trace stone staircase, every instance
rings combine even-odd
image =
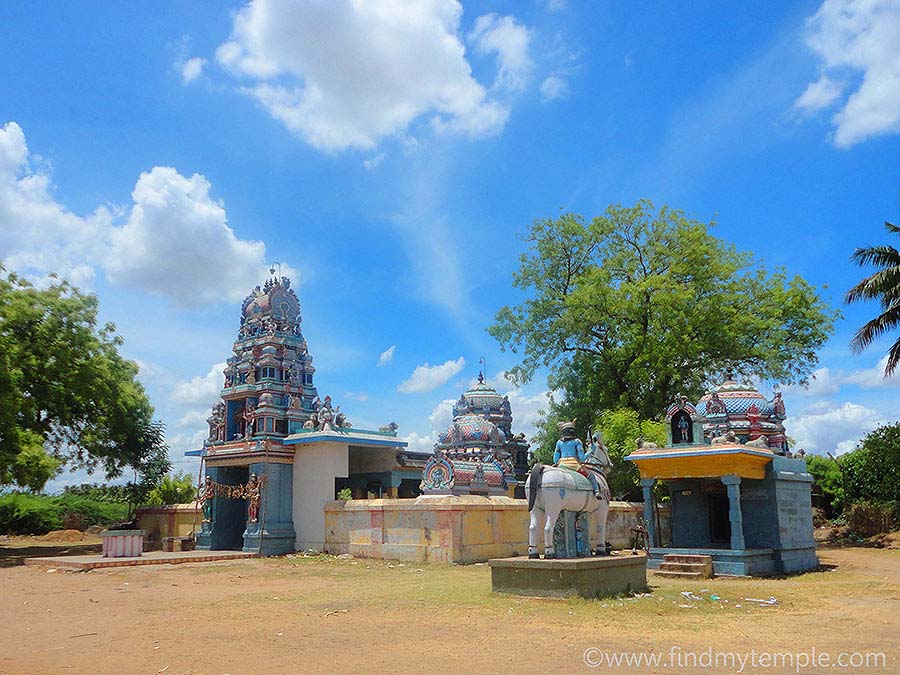
[[[712,556],[708,555],[680,554],[665,554],[659,568],[655,573],[660,576],[669,578],[692,579],[696,580],[707,579],[713,576]]]

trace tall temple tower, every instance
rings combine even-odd
[[[202,488],[203,520],[196,544],[199,549],[222,550],[241,549],[266,555],[311,548],[322,550],[325,538],[324,505],[345,488],[364,497],[374,491],[378,496],[415,497],[426,457],[406,449],[407,443],[398,439],[394,423],[375,430],[356,429],[327,395],[321,401],[314,383],[315,367],[302,334],[300,304],[286,277],[274,277],[254,289],[242,304],[239,331],[223,374],[224,386],[208,420],[209,434],[201,450],[186,453],[204,458],[205,472]]]
[[[315,369],[301,330],[301,316],[299,302],[286,277],[269,279],[261,289],[258,285],[243,302],[239,333],[224,372],[225,379],[220,402],[215,406],[208,421],[210,428],[208,443],[213,446],[237,440],[264,439],[277,446],[278,440],[299,430],[318,407],[318,394],[313,382]]]

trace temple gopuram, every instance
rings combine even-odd
[[[811,503],[812,478],[803,459],[790,457],[784,432],[785,407],[779,392],[769,401],[749,384],[739,384],[728,376],[725,382],[703,396],[695,406],[682,395],[666,411],[667,447],[641,446],[626,458],[638,465],[644,496],[645,521],[650,541],[649,566],[679,575],[689,560],[696,560],[698,568],[709,564],[716,574],[750,575],[759,576],[808,570],[818,565],[813,534]],[[660,542],[655,511],[654,485],[664,483],[670,497],[672,541]]]
[[[528,469],[528,444],[523,434],[512,436],[512,412],[509,400],[484,382],[483,373],[479,372],[477,383],[463,393],[453,407],[453,419],[448,429],[440,434],[432,456],[425,465],[421,485],[422,494],[434,496],[456,495],[505,496],[524,498],[524,483]]]
[[[208,419],[209,433],[202,449],[186,453],[202,457],[204,478],[201,488],[204,518],[196,541],[199,549],[236,550],[273,554],[306,549],[322,549],[325,540],[323,505],[347,487],[357,496],[415,497],[428,454],[411,452],[397,436],[395,423],[375,431],[354,428],[345,413],[327,396],[321,399],[315,386],[313,360],[301,331],[300,303],[287,278],[272,278],[252,291],[242,305],[238,335],[224,370],[221,394]]]

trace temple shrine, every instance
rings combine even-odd
[[[508,397],[501,395],[485,382],[481,371],[476,384],[463,393],[453,407],[453,419],[448,429],[440,434],[434,452],[425,465],[420,488],[425,496],[466,495],[524,497],[524,482],[528,468],[528,444],[523,434],[512,436],[512,411]]]
[[[781,574],[811,569],[818,565],[813,537],[811,502],[812,479],[803,459],[790,457],[784,432],[785,407],[779,392],[769,401],[749,384],[739,384],[731,377],[706,395],[695,405],[682,395],[666,409],[667,445],[662,448],[645,445],[626,457],[638,466],[644,495],[645,519],[650,541],[650,557],[647,566],[666,569],[666,557],[698,556],[709,560],[716,574],[755,575]],[[661,542],[655,514],[654,485],[663,481],[670,497],[671,519],[671,542]]]
[[[286,277],[272,278],[261,287],[256,287],[243,302],[238,335],[224,369],[221,396],[208,419],[209,433],[202,449],[186,453],[202,457],[204,477],[201,490],[204,514],[196,548],[216,550],[239,549],[270,554],[309,549],[321,550],[324,545],[324,505],[347,487],[357,496],[415,497],[428,454],[410,452],[397,436],[395,423],[376,430],[357,429],[328,395],[321,399],[315,386],[313,360],[301,331],[300,304]]]

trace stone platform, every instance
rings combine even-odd
[[[647,589],[646,554],[633,555],[625,553],[620,555],[589,557],[570,559],[530,559],[524,556],[489,560],[487,564],[491,567],[492,591],[537,597],[564,597],[577,595],[586,598],[596,598],[632,592],[642,592]]]
[[[96,555],[41,557],[29,558],[24,561],[25,565],[53,567],[59,569],[70,569],[78,571],[87,571],[92,569],[129,566],[190,563],[211,562],[215,561],[254,558],[259,557],[258,553],[251,553],[239,551],[194,551],[172,552],[155,551],[145,553],[139,557],[125,557],[113,558]]]

